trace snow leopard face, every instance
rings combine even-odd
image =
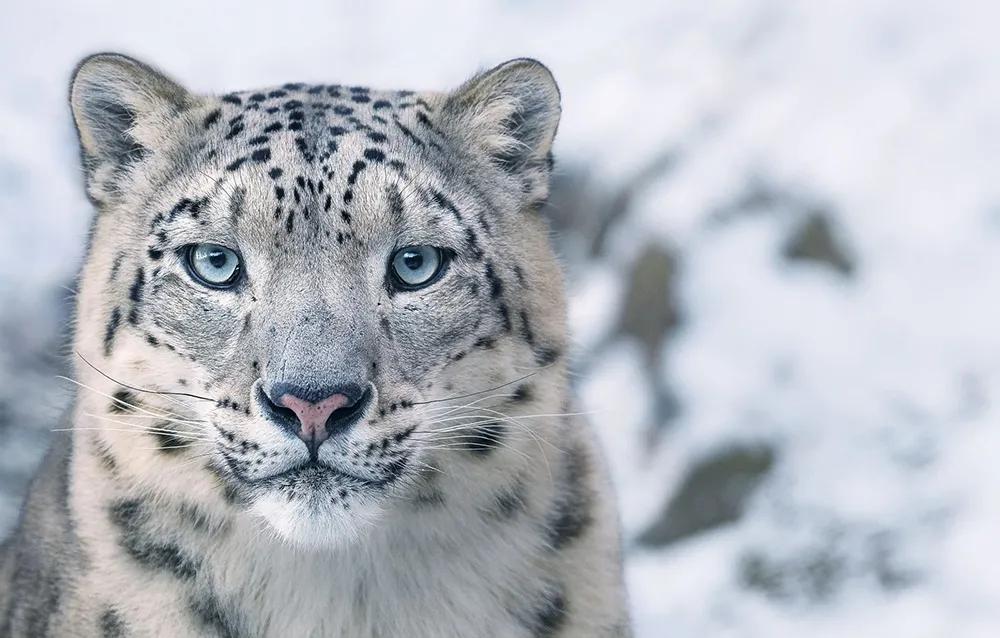
[[[90,196],[98,210],[80,289],[76,345],[81,381],[95,391],[83,394],[81,408],[94,421],[93,443],[112,470],[137,481],[224,498],[227,507],[258,514],[285,539],[309,545],[334,543],[357,534],[379,513],[426,499],[433,472],[475,472],[511,462],[519,444],[509,414],[543,407],[546,374],[560,366],[565,344],[561,282],[537,208],[547,195],[551,145],[559,115],[558,92],[548,70],[533,60],[516,60],[483,73],[450,94],[377,91],[355,86],[294,84],[215,97],[197,96],[129,57],[101,54],[84,60],[75,75],[71,95]]]

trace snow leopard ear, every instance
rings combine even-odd
[[[551,149],[560,118],[560,92],[551,72],[541,63],[533,59],[521,58],[509,61],[475,76],[447,97],[442,110],[443,127],[464,146],[485,154],[494,164],[521,179],[528,205],[542,203],[548,194],[548,185],[552,162]]]
[[[87,57],[75,68],[70,87],[70,103],[80,142],[89,188],[93,193],[96,179],[110,187],[112,178],[121,174],[132,164],[163,143],[177,115],[195,103],[195,98],[179,85],[147,65],[121,54],[102,53]]]

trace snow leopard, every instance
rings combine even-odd
[[[106,53],[84,58],[72,76],[69,101],[80,147],[86,193],[95,210],[77,290],[72,348],[74,397],[25,500],[19,524],[0,553],[0,636],[427,637],[621,637],[630,635],[616,504],[595,436],[574,405],[567,371],[569,350],[564,282],[544,215],[562,98],[550,70],[533,59],[515,59],[478,74],[452,91],[377,90],[353,85],[290,83],[272,88],[215,95],[191,92],[159,71],[126,55]]]

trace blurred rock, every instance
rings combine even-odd
[[[790,261],[807,261],[830,267],[839,274],[849,278],[856,269],[847,249],[841,244],[834,231],[828,214],[821,210],[812,210],[793,232],[783,248],[783,256]]]
[[[632,266],[620,318],[620,333],[637,339],[651,356],[657,356],[667,334],[679,324],[679,312],[674,296],[677,272],[676,258],[659,244],[649,243]]]
[[[759,592],[767,597],[781,602],[815,604],[828,602],[844,588],[849,580],[866,579],[886,591],[892,591],[911,586],[919,580],[916,570],[903,564],[895,552],[900,540],[889,531],[864,532],[840,528],[812,534],[808,545],[802,548],[774,547],[759,548],[746,552],[739,562],[738,579],[745,588]]]
[[[678,149],[667,149],[656,156],[644,167],[628,180],[624,184],[608,202],[603,213],[599,219],[599,224],[593,236],[590,252],[591,256],[599,256],[604,254],[608,240],[613,230],[625,217],[632,207],[632,203],[639,194],[654,184],[662,185],[664,179],[678,164],[682,155]]]
[[[679,151],[670,149],[658,154],[629,178],[617,184],[609,184],[604,180],[593,177],[588,168],[582,165],[558,162],[551,178],[549,198],[541,213],[550,220],[558,250],[570,262],[569,277],[573,277],[575,265],[586,266],[592,258],[604,256],[609,239],[618,227],[625,221],[632,210],[635,199],[651,186],[662,184],[662,180],[677,164],[680,157]]]
[[[782,249],[783,256],[790,261],[806,261],[829,267],[842,276],[849,277],[857,270],[852,254],[836,231],[833,220],[834,216],[820,197],[794,189],[784,188],[761,176],[754,176],[748,180],[744,190],[736,195],[731,202],[719,207],[708,216],[706,224],[711,228],[726,226],[742,218],[769,215],[793,221],[793,229]]]
[[[727,225],[742,217],[760,215],[773,212],[798,208],[802,205],[795,196],[774,184],[769,180],[759,176],[753,176],[748,179],[744,190],[736,195],[732,201],[715,209],[706,217],[706,224],[710,227],[718,227]]]
[[[562,235],[570,235],[579,234],[592,235],[603,210],[607,207],[608,194],[601,192],[586,167],[559,161],[551,176],[549,196],[541,212],[550,220],[554,230],[560,234],[554,238],[558,241]]]
[[[637,543],[649,547],[660,547],[711,529],[737,521],[742,517],[747,502],[774,465],[776,453],[770,446],[734,447],[717,452],[694,463],[659,518],[637,538]]]
[[[745,555],[741,561],[739,572],[741,584],[748,589],[759,591],[770,598],[785,601],[800,599],[815,603],[826,601],[837,591],[846,575],[846,561],[836,554],[833,547],[817,549],[788,560],[776,560],[762,553],[751,552]]]
[[[662,181],[678,163],[682,153],[675,149],[669,149],[657,155],[616,189],[591,176],[585,167],[559,163],[553,175],[549,199],[542,212],[551,223],[558,250],[566,265],[567,278],[571,283],[578,274],[588,272],[594,260],[603,258],[610,237],[627,218],[632,209],[632,202],[647,188]],[[600,364],[602,354],[622,336],[636,339],[645,355],[644,365],[652,390],[652,422],[647,443],[652,450],[665,426],[680,413],[679,402],[663,374],[662,355],[665,342],[680,322],[680,311],[674,295],[677,277],[677,259],[670,249],[651,241],[643,250],[625,275],[625,298],[616,324],[593,349],[578,354],[575,361],[576,372],[584,374],[593,366]]]
[[[645,355],[645,368],[652,382],[653,394],[653,426],[648,431],[649,435],[648,445],[653,449],[665,426],[679,414],[680,409],[679,402],[664,375],[662,361],[664,344],[680,323],[680,311],[675,295],[678,273],[677,260],[674,254],[659,243],[649,243],[633,264],[627,280],[627,287],[619,317],[617,336],[626,336],[638,341]]]

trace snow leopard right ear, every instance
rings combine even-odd
[[[168,136],[177,115],[196,103],[196,98],[179,85],[152,68],[130,57],[113,53],[99,53],[83,59],[74,72],[70,87],[70,103],[80,142],[89,193],[93,199],[101,201],[130,166],[161,145]]]
[[[551,148],[560,118],[560,93],[551,71],[535,59],[519,58],[507,62],[475,76],[446,97],[439,117],[441,125],[461,146],[487,158],[492,164],[520,180],[524,203],[533,209],[547,198],[552,164]]]

